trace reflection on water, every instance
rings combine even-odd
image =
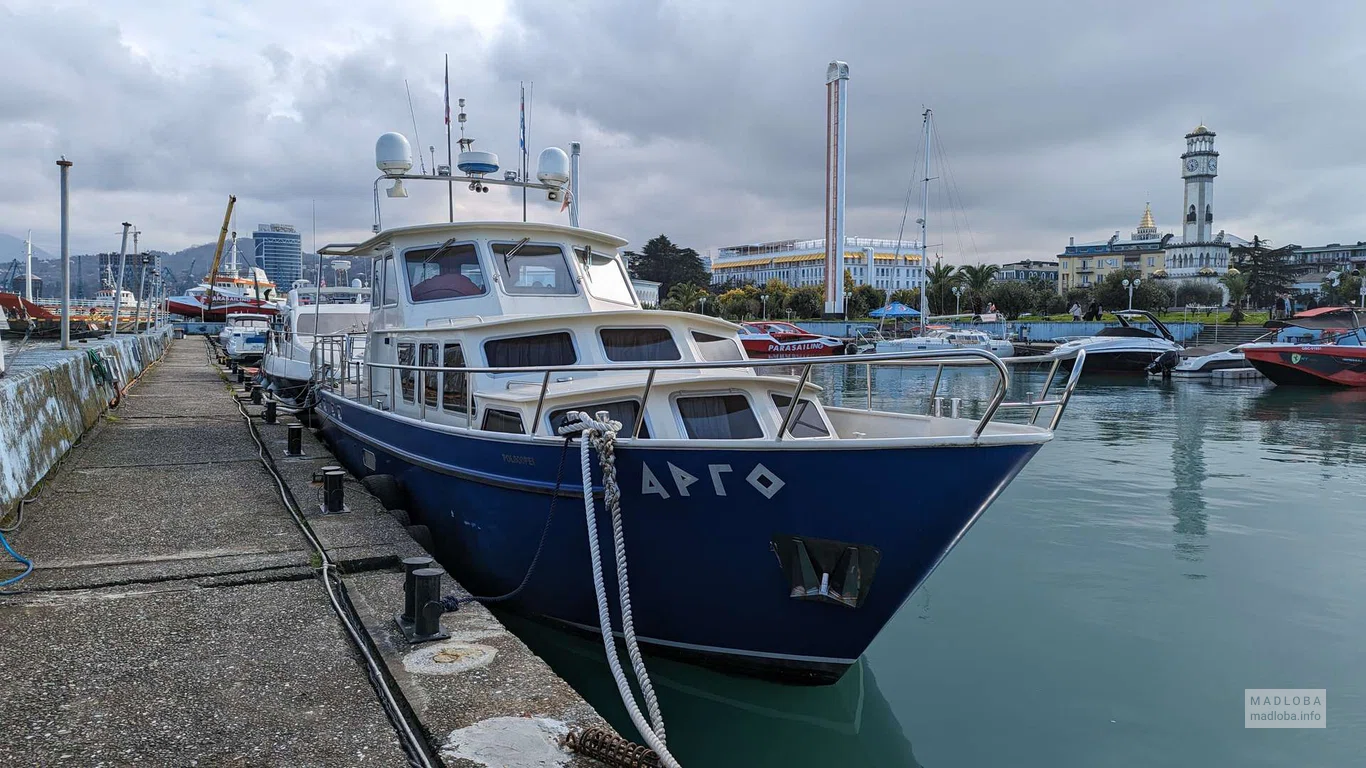
[[[1206,505],[1203,488],[1207,475],[1203,444],[1203,437],[1206,429],[1205,408],[1199,407],[1199,389],[1189,397],[1178,396],[1169,401],[1177,408],[1180,415],[1176,420],[1175,438],[1172,442],[1171,456],[1174,484],[1169,495],[1172,515],[1177,519],[1172,529],[1176,535],[1174,546],[1177,557],[1185,561],[1198,562],[1208,545],[1203,540],[1207,532]],[[1203,578],[1204,574],[1189,571],[1188,578]],[[1186,407],[1188,402],[1194,407]]]
[[[686,766],[733,767],[745,766],[840,767],[889,766],[912,768],[918,767],[910,743],[881,691],[871,665],[862,660],[834,686],[792,687],[727,676],[676,662],[647,656],[651,680],[657,693],[668,734],[670,751]],[[589,701],[621,733],[639,742],[608,670],[600,640],[563,632],[502,612],[498,617]]]

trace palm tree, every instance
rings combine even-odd
[[[1237,269],[1231,269],[1219,278],[1219,282],[1226,288],[1229,296],[1229,302],[1233,308],[1229,319],[1236,324],[1241,322],[1244,318],[1241,305],[1248,291],[1249,285],[1249,274],[1239,272]]]
[[[946,302],[951,295],[952,289],[960,283],[960,276],[952,266],[936,263],[933,267],[929,268],[926,273],[927,289],[927,299],[935,300],[934,312],[941,314],[945,312]]]
[[[690,283],[679,283],[671,287],[668,293],[667,298],[672,307],[685,311],[690,311],[694,309],[702,298],[708,296],[707,291]]]
[[[990,264],[984,265],[967,265],[959,268],[958,272],[969,298],[974,314],[979,314],[983,311],[987,295],[993,284],[994,277],[1000,270],[999,266]]]

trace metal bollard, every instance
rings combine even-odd
[[[263,388],[253,382],[250,391],[252,404],[261,405],[263,401]]]
[[[962,398],[955,397],[951,399],[951,418],[957,419],[959,417]]]
[[[294,456],[302,456],[301,442],[303,430],[303,425],[299,423],[292,423],[287,426],[287,455]]]
[[[236,372],[236,381],[240,384],[245,382],[245,372],[242,368],[238,367],[234,364],[234,368]]]
[[[404,602],[403,613],[397,619],[402,627],[404,623],[411,625],[415,620],[415,580],[414,573],[418,570],[432,567],[434,563],[433,557],[425,556],[404,558],[402,562],[404,573]]]
[[[934,417],[943,417],[943,409],[944,397],[934,397]]]
[[[324,473],[323,479],[325,504],[324,511],[328,514],[336,514],[344,511],[344,497],[343,482],[345,473],[339,469]]]
[[[264,414],[263,417],[265,423],[270,424],[275,424],[277,421],[277,402],[273,399],[265,402]]]
[[[444,572],[439,568],[430,567],[419,569],[413,572],[414,582],[414,605],[415,617],[412,643],[436,639],[449,636],[441,631],[440,617],[445,611],[440,599],[440,590],[441,578]]]

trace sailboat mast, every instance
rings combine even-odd
[[[921,334],[924,335],[928,312],[928,300],[927,296],[929,288],[928,280],[927,247],[928,192],[930,179],[930,148],[931,110],[927,107],[923,113],[925,152],[925,171],[922,190],[922,215],[919,222],[921,227],[920,250],[920,258],[922,273],[921,306]]]
[[[33,299],[32,272],[32,252],[31,229],[29,229],[25,244],[26,255],[25,284],[25,299],[31,303]]]

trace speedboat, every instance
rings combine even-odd
[[[1328,307],[1303,312],[1291,318],[1270,321],[1265,326],[1278,330],[1276,341],[1245,344],[1242,348],[1248,362],[1276,385],[1289,385],[1366,387],[1366,330],[1361,326],[1366,313],[1351,307]]]
[[[791,323],[775,321],[758,321],[742,324],[739,336],[742,346],[751,358],[801,357],[843,354],[845,350],[845,343],[837,338],[811,333]]]
[[[941,328],[929,331],[923,335],[910,337],[889,339],[880,339],[875,342],[874,348],[876,353],[892,353],[916,350],[940,350],[964,348],[982,349],[987,350],[1000,357],[1013,357],[1015,348],[1010,341],[993,337],[989,334],[973,329]]]
[[[1046,354],[1033,357],[1031,361],[1044,362],[1059,361],[1066,367],[1081,350],[1087,352],[1086,373],[1143,373],[1159,358],[1168,353],[1179,355],[1184,347],[1176,341],[1169,329],[1152,313],[1144,310],[1119,310],[1114,313],[1121,325],[1117,327],[1106,327],[1093,336],[1063,341]],[[1148,319],[1156,332],[1132,325],[1131,318]]]
[[[1176,378],[1206,378],[1212,376],[1216,371],[1249,369],[1251,367],[1243,352],[1243,345],[1208,345],[1165,352],[1150,364],[1147,370],[1150,375],[1164,375],[1168,373]]]
[[[235,313],[227,316],[226,323],[219,335],[219,341],[227,357],[236,362],[255,362],[264,354],[266,337],[272,319],[271,315],[255,313]]]
[[[738,324],[694,313],[645,310],[634,291],[623,260],[624,239],[571,224],[506,221],[470,221],[384,228],[377,202],[373,236],[361,243],[325,246],[321,255],[373,258],[375,296],[361,366],[318,372],[315,399],[322,435],[346,467],[375,487],[393,487],[415,525],[456,579],[474,595],[500,596],[504,607],[557,626],[591,632],[629,634],[619,623],[601,627],[604,595],[623,595],[612,615],[631,614],[639,645],[718,669],[791,682],[826,685],[839,679],[943,558],[1053,434],[1082,366],[1048,398],[1008,404],[1009,371],[990,351],[972,349],[773,361],[746,358]],[[975,419],[927,415],[932,389],[920,414],[873,410],[874,398],[837,407],[824,404],[810,373],[822,365],[976,366],[994,379]],[[566,154],[553,147],[542,153],[537,182],[489,174],[454,178],[456,187],[519,186],[562,200],[569,180]],[[453,178],[410,174],[411,152],[402,136],[387,133],[377,145],[377,166],[394,182]],[[612,524],[603,508],[619,505],[630,555],[629,591],[599,559],[598,540],[612,559]],[[616,440],[586,477],[565,452],[583,450],[584,429]],[[867,484],[851,504],[846,486],[830,478],[894,476],[899,482]],[[324,351],[358,336],[336,335],[318,340]],[[626,550],[615,553],[624,573]]]
[[[211,322],[223,322],[230,313],[277,314],[282,308],[277,288],[260,266],[246,267],[245,275],[238,269],[236,238],[234,234],[228,258],[216,274],[207,275],[202,282],[182,295],[167,298],[167,312],[181,316]]]
[[[286,311],[278,317],[277,325],[269,331],[261,364],[261,374],[267,386],[279,399],[294,404],[302,399],[309,385],[314,365],[338,366],[359,362],[364,353],[364,337],[357,335],[356,340],[347,350],[330,350],[342,353],[323,360],[313,361],[317,337],[338,334],[359,334],[365,331],[370,318],[371,293],[369,289],[345,287],[317,288],[309,286],[291,290],[287,298]]]

